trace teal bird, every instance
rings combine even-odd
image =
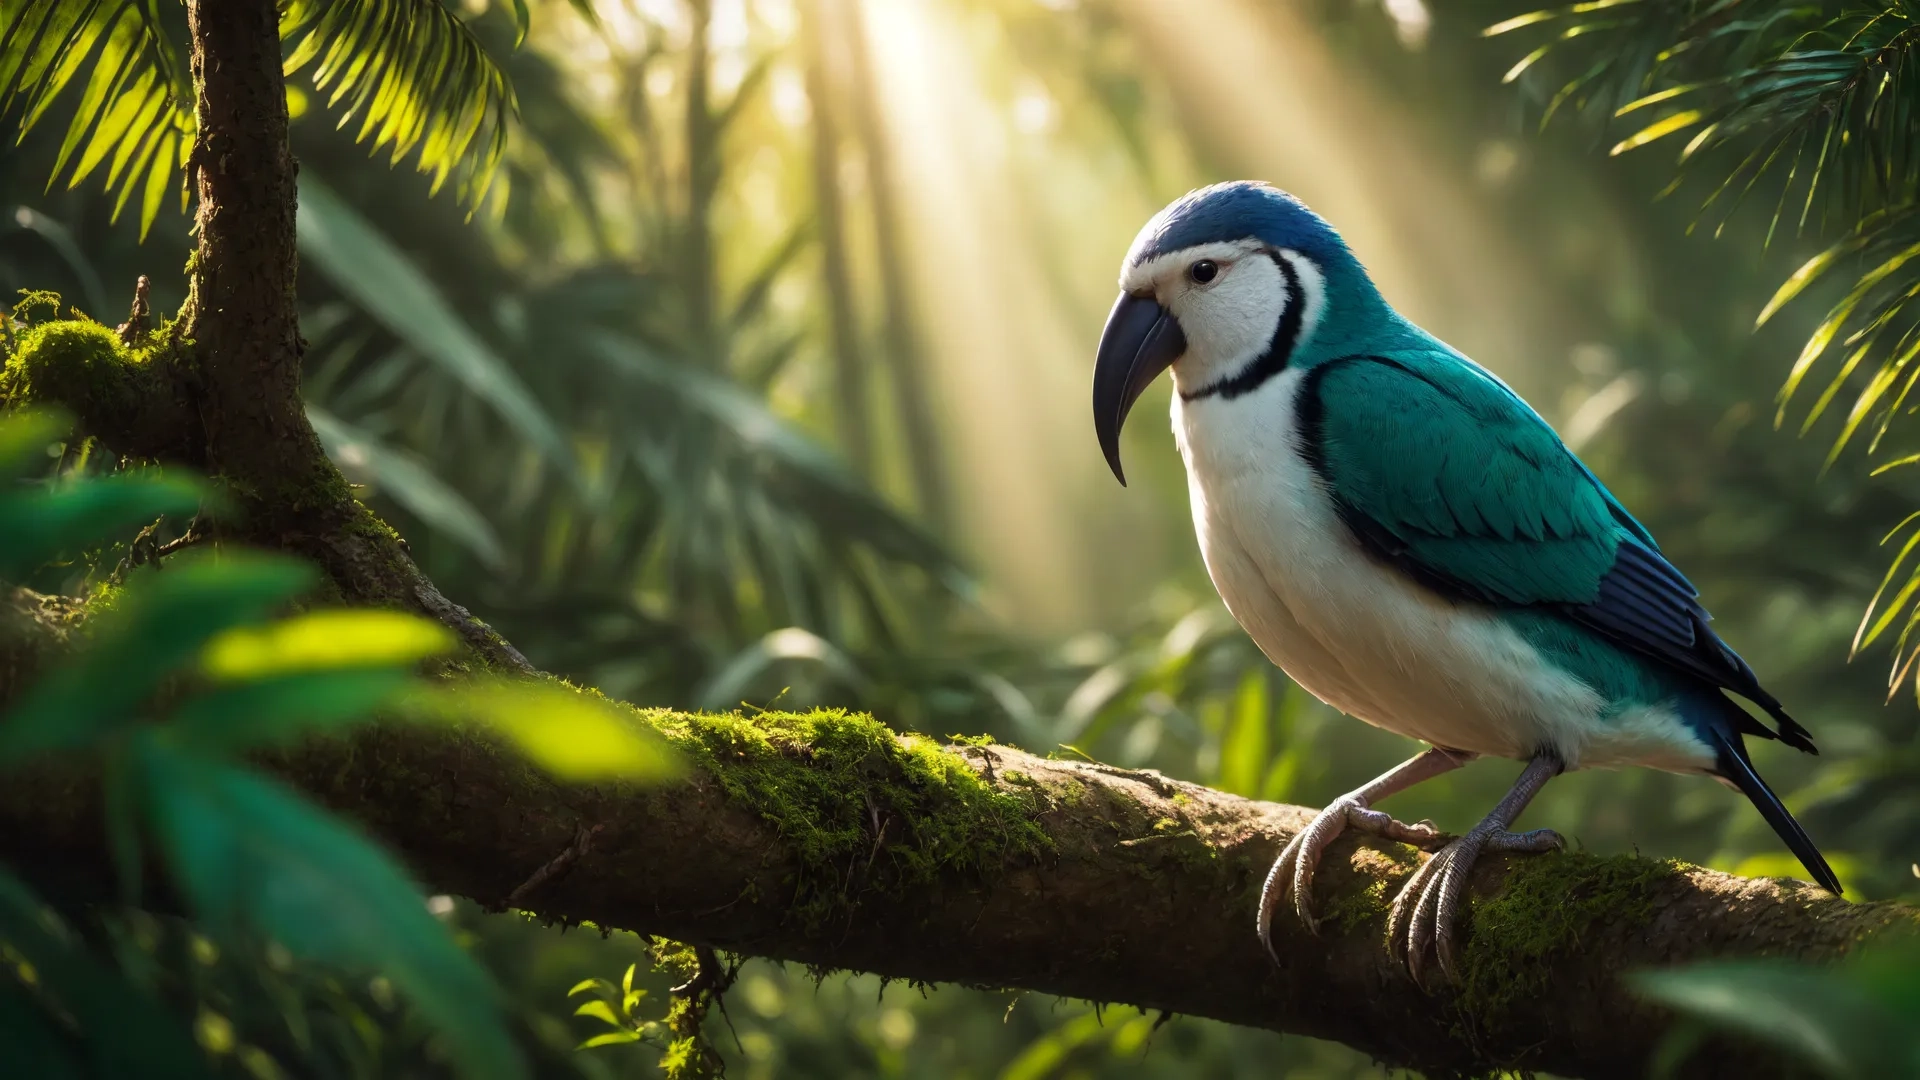
[[[1819,884],[1839,894],[1837,879],[1809,837],[1752,767],[1742,736],[1753,735],[1815,753],[1810,737],[1713,630],[1691,584],[1663,555],[1652,536],[1522,399],[1493,374],[1395,312],[1333,227],[1291,196],[1264,184],[1236,181],[1195,191],[1172,203],[1142,229],[1123,263],[1120,294],[1100,342],[1093,379],[1094,426],[1110,466],[1124,485],[1118,435],[1135,400],[1162,371],[1172,370],[1172,429],[1186,465],[1195,530],[1210,577],[1234,617],[1273,662],[1319,699],[1361,720],[1429,744],[1431,748],[1328,806],[1278,856],[1261,895],[1257,933],[1271,955],[1271,919],[1287,898],[1310,929],[1314,869],[1331,840],[1352,828],[1438,851],[1407,882],[1390,909],[1390,938],[1419,980],[1429,949],[1453,976],[1452,932],[1473,862],[1485,851],[1539,852],[1563,846],[1553,831],[1510,832],[1525,806],[1554,775],[1573,769],[1635,765],[1714,777],[1746,795]],[[1381,799],[1485,754],[1527,762],[1511,792],[1473,830],[1446,844],[1430,823],[1404,824],[1373,807]],[[1759,706],[1778,726],[1770,729],[1728,697],[1729,691]]]

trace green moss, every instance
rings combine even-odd
[[[82,318],[35,323],[20,330],[0,372],[0,403],[14,408],[29,405],[61,407],[74,414],[83,433],[99,437],[114,452],[144,458],[178,457],[194,450],[180,421],[189,414],[181,400],[176,372],[192,349],[168,324],[148,333],[131,346],[122,342],[114,329]]]
[[[124,586],[109,580],[99,580],[89,585],[84,605],[86,617],[90,620],[113,610],[118,606],[124,595]]]
[[[982,873],[1048,849],[1052,842],[1035,820],[1039,799],[1028,787],[1004,790],[989,783],[956,753],[915,734],[900,735],[870,717],[831,709],[804,713],[765,712],[753,716],[656,714],[653,721],[674,743],[712,774],[727,794],[771,824],[794,850],[800,863],[793,903],[794,914],[810,925],[821,925],[852,901],[849,882],[895,891],[930,885],[945,875]]]
[[[1499,1027],[1514,1003],[1541,993],[1566,959],[1582,948],[1592,929],[1642,923],[1651,917],[1654,888],[1678,874],[1678,862],[1625,856],[1599,857],[1580,852],[1516,859],[1499,894],[1471,904],[1461,957],[1458,1002],[1469,1023],[1481,1031]]]
[[[76,407],[84,403],[106,414],[135,412],[147,387],[146,358],[123,345],[111,328],[97,323],[74,320],[61,320],[34,324],[22,332],[0,378],[0,390],[9,404],[58,403]]]
[[[1343,934],[1352,933],[1365,925],[1378,921],[1382,927],[1391,903],[1386,878],[1372,878],[1362,887],[1341,891],[1327,907],[1322,916],[1322,921],[1335,927]]]

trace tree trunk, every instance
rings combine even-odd
[[[289,145],[276,7],[273,0],[190,0],[191,70],[196,90],[197,138],[190,158],[197,198],[197,242],[183,333],[194,342],[208,459],[220,474],[235,482],[246,512],[246,529],[269,536],[323,533],[336,525],[351,497],[305,418],[300,392],[302,342],[299,335],[295,292],[297,263],[295,167]]]
[[[1670,1019],[1621,985],[1624,972],[1712,958],[1757,955],[1834,959],[1875,933],[1920,927],[1920,912],[1893,904],[1852,904],[1803,883],[1749,880],[1665,861],[1562,853],[1481,861],[1461,941],[1463,985],[1420,989],[1384,944],[1385,905],[1422,856],[1410,848],[1358,836],[1331,847],[1313,891],[1326,925],[1313,937],[1284,912],[1276,925],[1277,967],[1255,941],[1253,918],[1266,866],[1311,810],[1256,802],[1148,773],[1038,758],[1003,746],[939,748],[858,717],[655,718],[701,766],[690,781],[656,792],[560,786],[533,775],[512,753],[463,731],[388,727],[308,747],[277,762],[284,775],[399,850],[430,887],[498,905],[506,898],[542,918],[629,929],[749,954],[911,980],[1029,989],[1338,1040],[1394,1065],[1441,1073],[1539,1069],[1570,1077],[1643,1077]],[[68,775],[38,774],[0,791],[0,860],[109,872],[92,793]],[[1685,1076],[1792,1076],[1780,1056],[1715,1044],[1689,1059]],[[564,874],[536,876],[570,850]]]

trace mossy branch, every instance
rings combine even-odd
[[[32,324],[22,330],[0,369],[0,403],[11,408],[34,406],[58,408],[74,415],[82,434],[96,438],[117,456],[195,464],[203,462],[204,434],[184,388],[188,383],[191,351],[173,322],[151,331],[130,331],[126,341],[112,328],[81,318]]]
[[[1333,846],[1315,888],[1328,920],[1317,938],[1284,918],[1277,928],[1278,968],[1256,946],[1251,920],[1267,863],[1311,814],[1306,808],[1255,802],[1147,773],[1041,758],[1004,746],[946,746],[838,712],[713,717],[638,711],[701,765],[687,783],[656,791],[558,786],[488,739],[461,730],[387,725],[283,755],[273,766],[401,851],[430,887],[498,904],[590,828],[595,842],[565,870],[518,894],[520,905],[546,919],[631,929],[722,950],[918,981],[1030,989],[1333,1039],[1434,1076],[1535,1068],[1570,1077],[1643,1076],[1668,1019],[1622,986],[1622,973],[1709,958],[1758,954],[1833,959],[1875,933],[1920,925],[1920,912],[1891,904],[1850,904],[1801,883],[1744,879],[1671,862],[1570,853],[1485,861],[1477,870],[1460,986],[1422,991],[1384,948],[1384,904],[1421,856],[1412,849],[1350,837]],[[0,789],[0,859],[65,867],[106,866],[88,783],[48,772]],[[1781,1060],[1726,1047],[1693,1057],[1690,1075],[1783,1076]]]

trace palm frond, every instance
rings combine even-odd
[[[437,0],[291,0],[282,9],[281,36],[293,44],[283,70],[290,76],[311,65],[313,85],[339,113],[339,127],[358,122],[356,141],[370,142],[374,151],[389,150],[391,164],[413,155],[417,169],[431,176],[435,193],[451,178],[463,203],[476,207],[492,185],[517,106],[512,86],[499,66],[460,17]],[[525,33],[525,5],[514,6],[517,32]]]
[[[1851,27],[1841,22],[1822,28],[1818,36],[1839,39],[1835,47],[1813,48],[1811,36],[1777,56],[1720,80],[1692,84],[1650,94],[1625,106],[1621,114],[1660,101],[1687,105],[1641,129],[1613,149],[1617,154],[1674,133],[1697,131],[1680,156],[1683,168],[1722,148],[1737,148],[1741,160],[1706,201],[1709,207],[1734,186],[1747,191],[1769,170],[1784,170],[1768,232],[1769,241],[1785,219],[1798,231],[1830,212],[1846,220],[1899,199],[1920,177],[1909,107],[1913,59],[1920,46],[1920,20],[1892,9]]]
[[[172,187],[184,206],[187,192],[177,178],[193,142],[194,124],[186,67],[163,22],[160,0],[11,0],[0,8],[0,114],[19,113],[18,138],[24,138],[71,85],[81,85],[49,184],[65,175],[71,188],[105,167],[105,184],[113,194],[116,220],[138,192],[143,238]]]
[[[1920,4],[1910,0],[1813,5],[1751,0],[1605,0],[1514,18],[1488,29],[1488,35],[1541,28],[1558,34],[1516,63],[1509,78],[1531,78],[1552,54],[1580,47],[1597,55],[1592,66],[1560,87],[1554,102],[1572,100],[1608,125],[1629,117],[1638,125],[1612,143],[1614,155],[1687,134],[1668,192],[1690,176],[1714,170],[1696,225],[1712,215],[1717,236],[1752,192],[1762,191],[1771,204],[1762,246],[1785,232],[1839,235],[1783,283],[1759,315],[1761,325],[1820,281],[1850,279],[1804,342],[1779,392],[1775,426],[1785,425],[1792,402],[1812,398],[1798,429],[1803,435],[1847,397],[1851,398],[1824,465],[1863,440],[1874,454],[1914,403],[1920,370],[1920,157],[1916,150],[1916,111],[1920,111]],[[1920,537],[1909,530],[1916,516],[1889,535],[1888,542],[1907,533],[1864,614],[1853,644],[1856,652],[1883,638],[1895,639],[1891,685],[1898,686],[1920,667]],[[1920,461],[1910,452],[1879,467],[1875,474]]]

